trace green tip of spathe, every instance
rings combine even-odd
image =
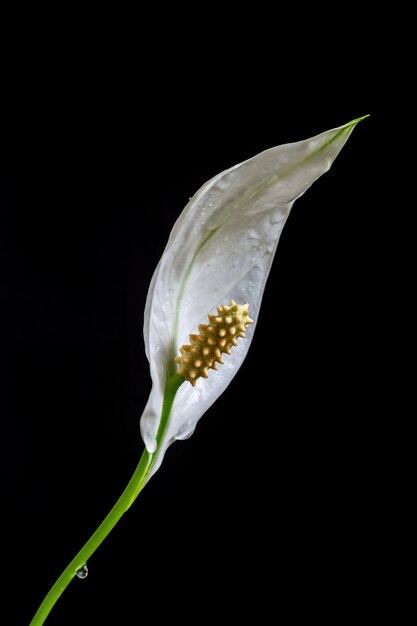
[[[357,118],[353,120],[352,120],[345,125],[347,127],[356,125],[356,124],[370,116],[370,114],[368,114],[361,117]]]

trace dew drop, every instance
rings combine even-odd
[[[270,224],[273,225],[277,224],[285,220],[285,214],[284,214],[280,211],[275,213],[270,217]]]
[[[88,575],[88,568],[86,564],[84,564],[84,565],[76,570],[76,574],[78,578],[83,579],[85,579]]]
[[[252,263],[254,263],[256,261],[256,257],[252,257],[251,262]]]

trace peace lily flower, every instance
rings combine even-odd
[[[199,419],[227,387],[245,358],[252,340],[266,282],[282,230],[294,202],[320,176],[328,170],[360,118],[307,140],[272,148],[217,175],[203,186],[190,201],[175,224],[164,252],[152,278],[145,309],[144,336],[152,380],[152,390],[141,420],[141,431],[145,446],[141,459],[127,487],[103,522],[63,572],[45,598],[31,622],[32,626],[42,625],[60,595],[74,577],[85,578],[88,572],[87,561],[125,512],[160,465],[167,447],[174,441],[187,438],[192,434]]]
[[[205,184],[190,200],[175,224],[164,252],[152,278],[145,309],[144,336],[153,385],[149,400],[141,419],[141,433],[149,454],[156,454],[147,479],[158,469],[167,448],[173,441],[187,438],[192,434],[199,419],[227,387],[245,358],[252,340],[266,282],[282,230],[295,200],[302,195],[315,180],[328,170],[360,118],[306,140],[269,149],[246,161],[220,173]],[[175,360],[181,346],[189,344],[189,335],[199,335],[199,324],[206,322],[209,314],[214,321],[218,313],[216,307],[228,305],[230,300],[241,305],[247,303],[254,323],[247,331],[216,371],[208,370],[192,384],[187,383],[177,387],[184,379],[178,379]],[[169,404],[175,391],[172,409],[166,424],[160,424],[164,400]]]

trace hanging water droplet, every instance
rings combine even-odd
[[[76,570],[76,574],[78,578],[83,579],[87,577],[88,575],[88,569],[87,564],[84,564],[83,566]]]

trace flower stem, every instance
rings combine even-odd
[[[75,576],[78,569],[82,568],[128,509],[144,487],[150,471],[158,455],[158,449],[166,431],[175,396],[180,385],[184,382],[184,378],[175,373],[170,376],[167,380],[159,428],[157,435],[157,451],[151,454],[145,449],[130,481],[118,500],[101,524],[59,577],[44,599],[29,626],[41,626],[44,622],[55,604],[68,585]]]

